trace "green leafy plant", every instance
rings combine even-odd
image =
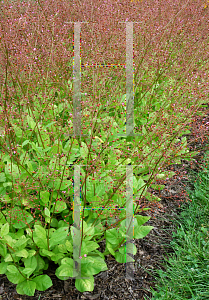
[[[37,14],[42,14],[47,30],[43,33],[45,44],[50,50],[49,60],[41,61],[48,50],[41,51],[41,42],[33,44],[33,40],[23,29],[21,21],[17,27],[21,32],[19,40],[10,33],[9,38],[2,29],[1,48],[4,58],[5,82],[2,83],[0,109],[3,116],[0,129],[0,201],[0,253],[1,257],[0,274],[6,274],[9,281],[17,285],[17,294],[33,296],[36,290],[43,291],[49,288],[52,284],[50,277],[45,274],[52,260],[58,266],[55,273],[60,280],[75,278],[75,286],[80,291],[94,291],[94,275],[106,270],[105,256],[111,254],[119,263],[127,263],[126,238],[126,165],[133,165],[134,239],[143,239],[154,227],[144,225],[150,218],[138,214],[149,207],[140,206],[143,197],[152,202],[161,200],[151,193],[149,187],[157,190],[165,188],[156,182],[161,179],[171,178],[176,172],[167,172],[164,168],[170,164],[178,164],[182,158],[189,161],[199,152],[188,153],[186,136],[182,138],[180,146],[176,146],[183,134],[191,133],[187,127],[198,109],[205,101],[178,98],[169,91],[174,87],[178,88],[177,80],[167,74],[162,79],[163,69],[156,72],[150,69],[143,78],[140,86],[136,88],[134,113],[135,131],[138,136],[126,137],[121,136],[126,132],[125,115],[125,93],[114,89],[117,81],[122,82],[122,77],[114,77],[115,82],[111,82],[104,76],[99,79],[104,88],[90,96],[86,93],[82,93],[82,137],[73,136],[73,117],[72,80],[67,72],[72,74],[72,51],[67,63],[61,60],[59,55],[53,62],[52,53],[62,53],[61,44],[55,41],[55,26],[56,12],[53,22],[50,22],[44,8],[39,0],[33,7]],[[81,225],[79,230],[74,223],[75,168],[79,166],[80,177],[80,199]],[[77,260],[74,254],[74,235],[80,233],[81,239]],[[13,37],[19,60],[15,61],[16,55],[12,55],[7,43]],[[33,68],[33,72],[26,70],[25,62],[21,55],[21,51],[26,51],[27,57]],[[103,253],[98,250],[99,243],[106,240],[106,248]],[[107,104],[106,87],[111,91],[111,103]],[[24,41],[28,47],[23,50],[18,41]],[[69,45],[69,33],[62,45]],[[145,78],[152,78],[151,89]],[[6,11],[4,11],[2,25],[6,20]],[[132,254],[137,254],[135,245]],[[33,32],[38,35],[37,27]],[[49,38],[46,32],[52,34]],[[148,92],[143,90],[148,86]],[[5,25],[6,32],[9,27]],[[16,14],[14,11],[14,23]]]

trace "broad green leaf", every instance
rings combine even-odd
[[[134,238],[137,239],[141,239],[145,237],[154,227],[152,226],[136,226],[138,227],[134,228]]]
[[[143,179],[141,178],[139,178],[138,183],[137,190],[138,188],[141,192],[144,187],[145,183]]]
[[[50,218],[49,217],[45,217],[45,221],[46,223],[50,223]]]
[[[125,254],[127,251],[127,246],[125,245],[123,246],[118,249],[121,254]],[[130,249],[133,249],[133,254],[134,256],[137,252],[137,246],[136,248],[135,244],[131,244],[134,245],[131,247],[134,247]]]
[[[25,282],[20,282],[22,283],[17,284],[16,288],[16,292],[20,295],[25,295],[25,293],[23,289],[24,283]]]
[[[67,248],[68,252],[72,253],[73,251],[73,247],[70,241],[68,240],[67,239],[65,243],[66,247],[66,250]]]
[[[3,237],[9,233],[9,224],[7,223],[3,225],[1,229],[1,236]]]
[[[10,236],[12,235],[5,235],[4,238],[5,241],[6,239],[7,244],[11,246],[12,247],[13,247],[15,243],[15,239],[14,241],[13,238]]]
[[[89,240],[93,236],[95,231],[95,227],[90,224],[87,228],[87,224],[84,228],[84,232],[83,230],[84,234],[86,234],[85,239],[85,241]],[[85,224],[84,222],[86,221],[82,222]]]
[[[3,183],[3,187],[5,187],[5,188],[9,186],[12,186],[12,182],[10,181],[11,182],[7,182]],[[12,180],[12,178],[7,169],[5,171],[6,176],[7,174],[7,179]],[[10,198],[11,197],[3,197],[6,198],[5,201],[9,202],[11,201],[6,200]]]
[[[13,283],[14,284],[18,284],[24,281],[25,281],[25,279],[19,272],[18,270],[16,273],[11,273],[8,271],[7,270],[6,275],[9,281]]]
[[[7,246],[2,244],[0,244],[0,255],[4,257],[7,255]]]
[[[98,197],[100,197],[104,195],[108,190],[108,187],[106,185],[102,184],[100,184],[100,185],[96,187],[96,191],[95,192]]]
[[[37,252],[33,249],[29,250],[28,251],[28,258],[29,258],[35,255],[36,253]]]
[[[111,228],[113,229],[108,229],[106,232],[106,239],[109,243],[114,245],[118,244],[118,233],[116,229],[117,228]]]
[[[4,172],[0,173],[0,182],[6,182],[6,178],[4,173],[2,173]]]
[[[54,183],[54,190],[58,190],[60,189],[61,191],[68,188],[69,187],[73,185],[71,181],[70,180],[66,180],[64,179],[61,183],[61,179],[56,179]],[[53,187],[53,183],[52,182],[47,185],[51,188]]]
[[[7,236],[4,237],[9,237],[9,239],[10,239],[12,243],[16,245],[16,241],[17,243],[16,239],[17,241],[18,239],[15,233],[10,232]]]
[[[19,251],[25,248],[27,244],[27,242],[29,239],[30,238],[26,238],[25,235],[22,235],[17,241],[14,246],[14,249],[19,250]]]
[[[87,145],[83,142],[81,142],[81,146],[82,146],[80,149],[80,153],[82,158],[85,159],[87,157],[88,153],[88,149]]]
[[[61,266],[63,264],[67,264],[71,266],[72,268],[73,266],[73,259],[68,257],[66,257],[62,259],[61,262]]]
[[[50,160],[49,165],[49,170],[50,168],[51,172],[54,172],[55,171],[55,167],[58,167],[58,162],[59,164],[58,158],[57,160],[54,156],[54,158]]]
[[[12,163],[13,164],[5,165],[5,174],[12,175],[15,179],[19,178],[20,174],[18,167],[18,166]]]
[[[99,235],[101,235],[102,231],[103,233],[104,228],[102,224],[101,225],[101,221],[98,221],[100,222],[96,225],[97,224],[94,225],[95,231],[94,232],[94,236]]]
[[[21,210],[18,206],[13,207],[15,208],[10,209],[11,213],[10,212],[12,222],[12,226],[15,228],[25,228],[27,226],[26,223],[26,221],[29,225],[30,223],[33,219],[32,215],[24,209],[25,210]],[[7,217],[7,221],[11,220],[10,219],[10,217]]]
[[[86,196],[87,194],[88,199],[93,198],[94,194],[94,188],[92,179],[90,180],[89,176],[86,181]],[[83,188],[83,192],[85,192],[85,185],[84,183],[82,190]]]
[[[34,171],[34,169],[32,163],[30,161],[26,161],[25,163],[27,166],[28,171],[31,173],[35,172]]]
[[[15,252],[15,255],[18,257],[23,257],[27,258],[28,256],[28,251],[26,249],[22,249],[22,250]]]
[[[115,251],[113,249],[113,245],[108,242],[106,242],[106,247],[110,253],[111,254],[114,256],[115,255]]]
[[[40,255],[44,256],[48,257],[47,256],[51,257],[54,256],[54,252],[46,250],[47,249],[40,249]]]
[[[75,282],[75,286],[78,291],[82,292],[89,291],[93,291],[94,289],[94,278],[93,276],[89,276],[88,275],[89,279],[76,279]]]
[[[113,178],[109,176],[108,176],[106,177],[105,178],[106,182],[109,184],[113,183]]]
[[[51,122],[45,126],[44,129],[45,129],[49,127],[49,129],[52,130],[52,126],[50,129],[50,126],[56,123],[57,122]]]
[[[40,275],[36,277],[31,281],[34,281],[36,284],[36,289],[40,291],[44,291],[51,287],[53,284],[51,278],[47,275]]]
[[[143,177],[143,179],[141,177],[138,181],[138,189],[137,187],[138,191],[136,194],[137,197],[137,195],[141,195],[141,192],[143,196],[144,196],[147,190],[147,185],[145,188],[146,182],[145,184],[144,180],[142,180],[145,179],[146,180],[144,176]],[[147,175],[148,177],[151,175]],[[143,190],[143,194],[142,192]]]
[[[87,241],[83,240],[81,248],[81,256],[85,255],[83,254],[88,254],[88,252],[89,252],[87,247],[86,246],[86,242]]]
[[[68,140],[67,141],[65,145],[63,150],[65,151],[63,152],[68,152],[70,150],[71,146],[72,143],[70,139]]]
[[[42,157],[44,155],[43,148],[42,147],[38,147],[38,144],[33,142],[29,143],[31,144],[33,150],[35,150],[36,154],[37,155],[39,156],[37,157]]]
[[[16,238],[19,239],[26,240],[26,238],[24,234],[24,230],[23,229],[19,229],[15,234]]]
[[[14,273],[14,274],[18,272],[18,270],[16,266],[14,265],[9,265],[8,264],[7,269],[10,273]]]
[[[100,197],[99,197],[96,195],[92,197],[92,195],[91,197],[88,190],[86,200],[89,201],[90,201],[92,207],[100,207],[100,203],[102,202]]]
[[[37,262],[37,266],[35,271],[39,271],[44,269],[45,263],[45,262],[41,257],[39,254],[36,256]]]
[[[108,154],[108,163],[109,167],[114,167],[112,166],[118,165],[121,159],[118,160],[113,154]]]
[[[25,268],[31,268],[32,270],[32,272],[36,269],[37,265],[37,261],[36,257],[32,256],[34,257],[27,258],[24,262]]]
[[[123,94],[121,98],[120,103],[124,103],[124,107],[126,107],[125,103],[126,101],[126,94]]]
[[[127,158],[129,159],[126,159],[123,163],[123,165],[127,165],[131,163],[131,159]],[[118,163],[117,162],[117,164],[118,164]]]
[[[13,260],[10,254],[7,254],[4,259],[5,262],[13,262]]]
[[[44,209],[44,214],[49,217],[50,217],[50,212],[48,208],[46,206]]]
[[[38,236],[44,239],[46,238],[46,229],[44,228],[40,225],[34,225],[35,230],[34,233]]]
[[[23,147],[29,143],[31,142],[29,140],[25,140],[22,144],[22,148]]]
[[[72,265],[67,264],[63,264],[59,267],[56,270],[55,274],[56,276],[65,277],[74,277],[74,275],[77,276],[78,274],[76,270],[73,270],[73,262]]]
[[[32,268],[26,268],[21,272],[24,274],[28,276],[28,277],[33,273],[34,269]]]
[[[138,187],[138,182],[136,177],[134,175],[133,177],[133,186],[135,193],[137,191]]]
[[[31,116],[27,115],[27,121],[29,125],[29,127],[33,130],[35,128],[36,124]]]
[[[57,201],[55,205],[54,205],[53,205],[52,206],[50,210],[53,214],[53,212],[55,213],[59,213],[66,209],[67,207],[66,203],[63,201]],[[54,207],[55,206],[55,209],[54,211]]]
[[[151,217],[149,216],[135,215],[134,217],[137,221],[138,226],[140,226],[147,222]]]
[[[128,254],[121,254],[120,252],[116,252],[115,254],[115,258],[117,262],[122,263],[126,263],[127,261],[127,256],[126,255]],[[134,262],[135,260],[131,257],[129,255],[129,262]]]
[[[73,237],[77,235],[77,237],[80,233],[80,229],[75,228],[72,224],[70,227],[71,236]]]
[[[64,253],[58,253],[54,254],[52,257],[51,255],[51,260],[55,262],[55,263],[59,263],[57,262],[65,256]]]
[[[105,257],[103,253],[102,253],[98,250],[94,250],[93,252],[95,255],[95,253],[104,260],[105,260]],[[91,252],[88,254],[91,255]]]
[[[36,287],[36,283],[32,280],[27,280],[22,283],[23,289],[23,290],[27,296],[34,296],[35,291]]]
[[[95,243],[97,242],[91,241],[85,241],[85,245],[86,247],[88,252],[94,251],[96,249],[100,247],[99,244]]]
[[[69,227],[62,227],[58,229],[52,234],[52,235],[49,241],[49,246],[50,248],[55,245],[61,244],[63,241],[67,236],[69,232]]]
[[[62,244],[58,245],[59,252],[63,253],[67,253],[67,250],[66,245]]]
[[[57,219],[53,218],[51,220],[50,226],[53,227],[57,227],[58,226],[58,222]]]
[[[6,263],[7,262],[4,262],[0,263],[0,274],[5,274],[7,270],[7,267],[9,263],[8,262]]]
[[[88,256],[83,258],[82,257],[81,264],[81,275],[84,276],[95,275],[101,272],[102,271],[108,270],[107,266],[105,262],[101,257],[95,256]]]
[[[49,231],[49,238],[51,238],[52,234],[57,230],[54,228],[50,228]]]
[[[65,190],[66,189],[71,186],[72,186],[72,182],[70,180],[64,179],[63,178],[62,183],[60,187],[61,180],[60,179],[59,187],[61,191]]]
[[[41,191],[40,194],[40,200],[42,205],[48,204],[50,195],[51,194],[47,191]]]
[[[32,233],[30,229],[28,228],[26,228],[26,230],[28,237],[32,238],[30,237],[32,237]]]
[[[66,221],[62,220],[61,219],[58,223],[58,228],[64,227],[68,227],[68,223],[67,225]],[[65,209],[65,211],[66,211],[66,210]],[[66,214],[67,214],[67,213],[66,212]]]
[[[13,125],[13,126],[15,133],[18,138],[21,138],[22,136],[22,132],[21,128],[14,124]]]
[[[42,248],[47,250],[48,248],[46,235],[46,231],[42,226],[38,225],[34,225],[35,229],[34,234],[33,232],[33,237],[34,241],[38,247]]]

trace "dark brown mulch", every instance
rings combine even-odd
[[[209,105],[205,108],[200,109],[207,111],[207,117],[203,118],[199,117],[191,125],[192,134],[187,136],[189,149],[192,151],[200,151],[196,157],[197,163],[192,163],[182,160],[182,165],[171,165],[166,170],[171,170],[177,173],[171,180],[158,182],[167,186],[160,193],[153,190],[153,193],[162,199],[158,206],[154,203],[151,210],[143,213],[143,215],[150,215],[151,219],[145,224],[155,227],[144,239],[134,241],[137,248],[137,253],[135,256],[134,277],[134,281],[126,279],[126,272],[125,265],[116,262],[114,258],[110,255],[106,257],[106,262],[109,269],[95,276],[95,287],[93,292],[86,292],[82,293],[76,290],[75,285],[75,280],[71,279],[64,281],[60,280],[53,274],[58,266],[52,263],[47,271],[53,282],[53,286],[45,292],[36,291],[35,296],[31,297],[18,295],[15,288],[16,286],[8,281],[6,275],[0,275],[0,299],[4,300],[17,299],[27,300],[32,299],[60,299],[64,300],[87,299],[145,299],[144,295],[151,297],[151,293],[148,291],[150,287],[155,287],[154,277],[148,274],[143,268],[150,270],[159,269],[163,269],[161,263],[163,256],[167,257],[166,253],[172,253],[172,249],[168,246],[172,238],[172,232],[176,230],[172,222],[175,217],[181,210],[178,206],[187,201],[188,197],[185,191],[186,188],[193,190],[193,185],[188,182],[192,178],[190,174],[185,174],[185,170],[188,171],[192,169],[196,172],[200,171],[203,160],[203,156],[206,150],[209,150],[207,145],[207,138],[204,142],[196,133],[199,132],[208,138],[209,114]],[[105,246],[105,242],[100,242],[100,250],[104,250]]]

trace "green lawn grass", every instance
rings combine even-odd
[[[167,271],[156,270],[156,285],[154,291],[151,287],[152,298],[145,298],[154,300],[159,299],[180,300],[189,299],[196,300],[209,299],[209,163],[209,151],[206,151],[205,156],[205,164],[204,171],[200,172],[196,178],[196,183],[194,180],[194,191],[189,191],[189,196],[192,201],[188,204],[184,204],[181,208],[183,210],[174,222],[177,228],[177,233],[173,233],[173,239],[170,245],[176,253],[169,255],[169,259],[165,259],[164,265]]]

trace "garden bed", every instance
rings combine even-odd
[[[184,207],[192,201],[186,192],[194,190],[193,184],[202,168],[204,154],[208,149],[209,106],[198,108],[205,111],[205,118],[190,118],[197,101],[204,103],[208,100],[207,42],[204,38],[207,27],[205,13],[199,25],[201,15],[197,14],[197,4],[185,4],[185,12],[181,11],[184,18],[175,25],[175,16],[168,20],[168,24],[173,23],[174,34],[171,43],[170,36],[166,42],[166,49],[151,38],[154,48],[149,47],[148,56],[144,61],[145,73],[137,67],[135,73],[136,91],[134,99],[134,111],[135,133],[140,135],[125,140],[117,135],[125,132],[125,87],[124,74],[98,72],[93,74],[92,83],[88,76],[88,71],[84,71],[81,78],[82,88],[86,93],[82,93],[83,131],[91,136],[90,144],[84,139],[68,138],[72,131],[73,125],[72,54],[73,48],[59,41],[55,42],[54,22],[45,17],[54,9],[54,18],[68,21],[70,13],[74,15],[71,7],[62,1],[59,11],[63,13],[58,15],[56,2],[44,3],[45,9],[38,0],[38,6],[33,9],[39,19],[27,22],[12,5],[4,10],[4,26],[7,33],[1,36],[2,54],[5,53],[0,73],[2,121],[0,125],[1,135],[1,202],[2,214],[7,219],[1,218],[1,244],[0,299],[114,299],[151,299],[153,290],[160,280],[155,281],[156,269],[164,270],[163,260],[175,251],[171,246],[174,232],[181,241],[175,223]],[[124,221],[120,228],[120,239],[115,229],[107,229],[107,214],[116,218],[125,213],[115,208],[125,206],[125,186],[119,187],[117,183],[123,184],[127,173],[121,178],[121,166],[134,165],[139,167],[133,172],[134,206],[139,201],[141,212],[136,213],[134,231],[135,269],[133,281],[126,279],[126,248],[122,247],[117,251],[115,245],[120,247],[124,239]],[[68,232],[75,220],[73,206],[76,187],[76,175],[72,171],[72,164],[88,165],[88,171],[80,168],[83,177],[81,203],[84,208],[82,227],[82,237],[83,243],[80,247],[78,262],[82,258],[83,276],[91,276],[88,280],[78,278],[73,272],[75,259],[73,235],[72,231]],[[43,19],[53,25],[53,40],[48,39],[49,30],[45,23],[39,37],[43,38],[46,47],[40,48],[42,40],[38,40],[38,46],[33,44],[35,38],[30,36],[28,47],[23,46],[24,34],[32,35],[30,31],[38,34],[37,29]],[[144,40],[139,39],[136,44],[140,51],[145,48],[145,39],[153,30],[154,11],[149,26],[145,31]],[[92,225],[92,233],[86,234],[84,227],[92,223],[91,216],[102,219],[102,226]],[[192,298],[188,296],[177,297],[175,291],[167,297],[162,290],[157,299],[174,300]],[[102,215],[97,215],[112,201],[115,205],[113,213],[108,210]],[[190,133],[180,128],[190,121]],[[62,24],[58,22],[60,38],[64,36]],[[49,60],[42,60],[48,53],[47,46],[51,49]],[[187,18],[191,20],[193,40],[191,36]],[[115,64],[122,59],[118,51],[118,57],[113,56]],[[161,32],[162,26],[156,25],[157,35]],[[13,26],[15,32],[11,32],[7,18]],[[19,205],[12,208],[13,216],[10,210],[10,203]],[[108,193],[105,187],[105,183],[111,184]],[[107,175],[105,168],[110,166],[111,172]],[[39,67],[46,67],[41,76]],[[163,76],[158,75],[163,69],[167,70]],[[191,162],[191,150],[196,152]],[[23,213],[30,208],[29,216]],[[94,242],[88,239],[95,234]],[[158,185],[150,177],[151,172]],[[157,57],[150,59],[151,52]],[[34,224],[34,229],[32,236],[30,230]],[[144,26],[148,19],[145,13]],[[140,38],[143,27],[140,23]],[[144,219],[147,226],[141,226]],[[168,68],[169,56],[172,60]],[[42,185],[34,185],[38,180]],[[26,7],[28,16],[32,15]],[[28,69],[30,59],[32,68]],[[27,226],[26,233],[21,230]],[[99,20],[106,18],[98,15]],[[138,199],[138,190],[142,193]],[[81,14],[81,6],[79,10],[79,19]],[[191,17],[190,8],[194,11]],[[29,27],[34,23],[36,28]],[[60,53],[66,54],[61,58]],[[98,244],[94,243],[98,237]],[[137,55],[137,46],[134,50]],[[48,72],[51,64],[52,70]],[[12,50],[8,45],[13,45]],[[50,91],[46,93],[48,86]]]
[[[195,177],[184,173],[191,169],[197,173],[202,169],[203,156],[206,150],[208,150],[207,139],[203,140],[195,134],[201,129],[202,137],[208,138],[208,133],[207,128],[209,120],[209,112],[206,118],[198,117],[196,121],[190,124],[191,131],[191,135],[187,135],[189,147],[190,151],[201,151],[194,157],[197,162],[192,162],[182,161],[181,165],[177,164],[167,168],[173,170],[178,173],[171,179],[166,181],[166,188],[159,194],[155,191],[153,192],[163,200],[157,203],[153,203],[153,210],[141,213],[152,218],[146,223],[155,228],[143,239],[136,239],[134,242],[137,248],[137,252],[135,256],[135,266],[134,281],[127,280],[126,275],[125,264],[118,263],[111,255],[108,255],[105,260],[108,267],[108,271],[102,272],[95,276],[95,287],[93,292],[87,292],[81,293],[75,287],[75,279],[70,279],[63,281],[58,279],[54,274],[57,267],[54,263],[50,263],[49,269],[45,272],[52,278],[53,286],[44,292],[36,291],[34,297],[17,295],[16,286],[7,280],[6,275],[0,275],[0,296],[2,300],[15,299],[29,300],[60,299],[64,300],[87,299],[147,299],[143,296],[151,297],[150,287],[155,288],[154,274],[150,274],[145,270],[153,271],[157,269],[164,269],[161,264],[168,253],[174,253],[173,249],[169,245],[172,240],[172,233],[177,231],[172,221],[181,211],[181,205],[186,203],[188,198],[185,193],[186,189],[193,190],[193,184],[189,181]],[[100,251],[104,251],[105,247],[105,241],[99,243],[100,245]],[[209,105],[202,110],[208,112]]]

